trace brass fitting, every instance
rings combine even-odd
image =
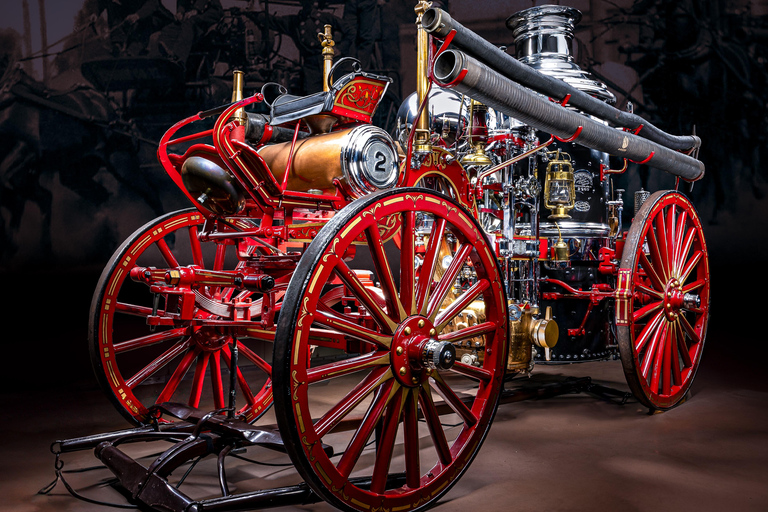
[[[532,357],[532,345],[530,335],[531,312],[529,310],[523,312],[519,319],[514,320],[510,317],[509,326],[509,344],[507,368],[510,371],[522,372],[526,371],[530,368]],[[518,306],[509,306],[513,308]]]
[[[510,371],[524,372],[530,368],[532,357],[532,347],[535,345],[545,350],[545,358],[549,361],[549,352],[557,343],[559,336],[559,328],[557,324],[552,318],[552,307],[547,307],[544,318],[535,318],[539,313],[539,309],[535,307],[522,311],[517,320],[510,318],[509,327],[509,346],[507,368]],[[510,304],[510,308],[514,307],[521,310],[516,306]]]
[[[244,72],[239,70],[233,72],[233,89],[231,102],[233,103],[243,99],[244,87]],[[241,126],[245,126],[247,122],[247,115],[242,107],[233,112],[232,118],[237,120]]]

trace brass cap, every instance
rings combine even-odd
[[[559,336],[559,328],[556,322],[551,319],[542,319],[534,321],[531,325],[531,335],[534,342],[538,347],[547,348],[554,348],[558,342]]]

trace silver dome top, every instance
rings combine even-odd
[[[615,103],[616,99],[603,83],[591,76],[589,72],[582,70],[574,61],[572,54],[574,27],[582,18],[581,12],[573,8],[556,5],[543,5],[521,11],[506,19],[506,26],[512,30],[516,49],[516,57],[522,62],[545,74],[564,81],[578,89],[609,103]]]

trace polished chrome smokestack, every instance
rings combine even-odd
[[[616,98],[603,83],[593,78],[590,73],[581,69],[573,59],[573,47],[574,27],[582,18],[581,12],[573,8],[556,5],[543,5],[521,11],[507,19],[506,26],[513,31],[517,60],[549,76],[564,81],[577,89],[611,104],[616,103]]]

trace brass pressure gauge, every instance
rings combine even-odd
[[[546,154],[550,159],[548,163],[546,171],[544,193],[545,207],[553,212],[549,215],[549,219],[566,219],[571,218],[568,212],[575,207],[575,185],[573,169],[570,156],[566,153],[561,153],[560,149],[558,151]]]

